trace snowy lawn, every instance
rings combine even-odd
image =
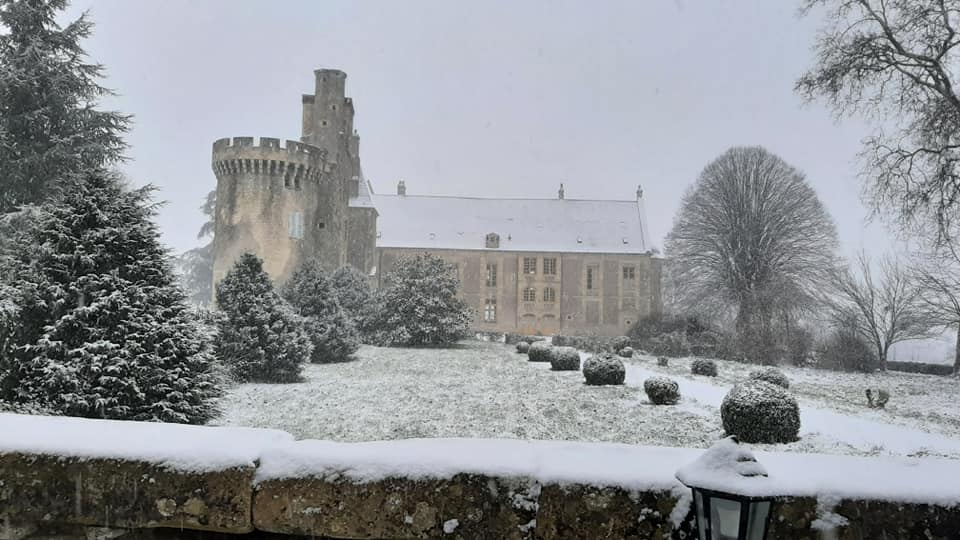
[[[627,385],[622,387],[592,387],[584,385],[581,372],[551,372],[548,364],[530,363],[510,347],[497,343],[466,342],[454,349],[396,349],[364,346],[350,363],[306,366],[304,383],[283,385],[245,384],[232,388],[223,400],[223,415],[213,424],[273,428],[289,431],[298,438],[361,441],[429,437],[521,438],[528,439],[598,441],[669,446],[705,447],[723,435],[718,407],[729,386],[744,378],[754,366],[718,361],[719,378],[696,377],[689,374],[689,359],[671,359],[669,368],[658,367],[653,358],[641,356],[627,361]],[[791,444],[766,446],[770,450],[854,454],[933,455],[960,459],[960,379],[903,373],[863,375],[783,367],[801,404],[801,440]],[[683,398],[677,406],[652,406],[641,389],[643,380],[656,373],[677,378]],[[867,410],[863,391],[867,386],[890,389],[891,398],[886,411]]]

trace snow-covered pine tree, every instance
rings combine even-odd
[[[217,356],[238,381],[282,382],[299,382],[303,363],[311,357],[312,345],[304,329],[305,322],[277,292],[263,268],[261,259],[250,253],[244,253],[216,288],[217,306],[222,312],[215,341]]]
[[[22,222],[11,242],[5,244],[18,320],[12,329],[8,350],[0,378],[0,396],[12,402],[40,406],[68,416],[192,423],[203,423],[216,413],[212,400],[220,393],[213,357],[174,277],[169,255],[160,242],[158,229],[152,220],[156,205],[151,202],[151,187],[128,189],[116,175],[102,171],[67,179],[57,197],[29,211],[30,220],[19,213],[7,216]]]
[[[378,343],[403,346],[442,345],[450,344],[467,335],[471,318],[469,307],[463,300],[456,296],[459,285],[459,280],[455,267],[430,254],[423,254],[412,257],[399,257],[386,279],[387,287],[379,295],[378,311],[372,324],[375,329]]]
[[[345,362],[359,348],[359,335],[356,328],[339,304],[335,291],[319,261],[312,259],[303,262],[282,288],[282,295],[306,321],[306,330],[314,347],[310,360],[314,363]]]
[[[206,220],[201,227],[197,235],[197,240],[207,240],[206,244],[184,252],[177,259],[182,281],[192,303],[204,307],[209,306],[213,295],[213,278],[214,248],[212,239],[215,227],[216,189],[208,193],[201,208]]]
[[[9,211],[20,205],[41,202],[54,193],[57,184],[73,174],[84,173],[119,160],[125,147],[123,135],[128,129],[129,117],[112,111],[101,111],[96,108],[99,99],[113,93],[98,84],[104,70],[101,65],[89,62],[80,42],[90,35],[93,25],[84,15],[62,28],[56,21],[56,16],[66,8],[68,0],[0,0],[0,142],[0,213]]]
[[[373,291],[365,275],[353,266],[345,265],[336,270],[330,278],[333,289],[342,308],[353,322],[360,334],[365,341],[370,330],[369,325],[376,304]]]

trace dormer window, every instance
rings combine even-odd
[[[494,233],[488,233],[485,238],[485,247],[491,249],[495,249],[499,248],[500,238],[498,234]]]

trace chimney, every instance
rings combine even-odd
[[[642,199],[643,197],[643,191],[642,186],[638,185],[636,193],[636,197],[638,201]]]
[[[561,201],[565,198],[565,193],[563,183],[561,183],[560,186],[558,193],[558,197]]]
[[[400,180],[397,185],[397,195],[404,196],[406,195],[406,186],[404,181]]]

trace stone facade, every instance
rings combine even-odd
[[[534,334],[622,334],[639,318],[660,310],[660,260],[650,255],[640,189],[635,201],[566,201],[562,186],[557,200],[530,201],[452,198],[440,202],[467,204],[448,213],[396,205],[407,199],[405,183],[399,182],[396,197],[375,195],[363,175],[359,154],[360,139],[353,127],[354,103],[345,93],[346,74],[337,70],[315,70],[315,93],[302,96],[302,134],[299,142],[267,138],[237,137],[214,142],[212,164],[217,180],[214,283],[219,282],[241,254],[250,251],[264,259],[264,268],[277,283],[285,281],[303,260],[316,257],[331,271],[347,263],[369,275],[379,286],[398,256],[430,251],[459,266],[463,296],[474,310],[474,325],[477,331]],[[504,215],[483,222],[484,230],[465,231],[472,225],[452,223],[458,218],[510,201],[518,216]],[[454,237],[422,238],[424,228],[458,229]],[[538,220],[539,216],[561,220],[549,226]],[[566,224],[587,224],[585,229],[566,229]],[[527,234],[522,248],[510,247]],[[472,238],[476,242],[463,244],[462,238]],[[519,225],[526,216],[526,231]],[[388,204],[391,212],[378,211]],[[408,227],[418,221],[421,229]]]

